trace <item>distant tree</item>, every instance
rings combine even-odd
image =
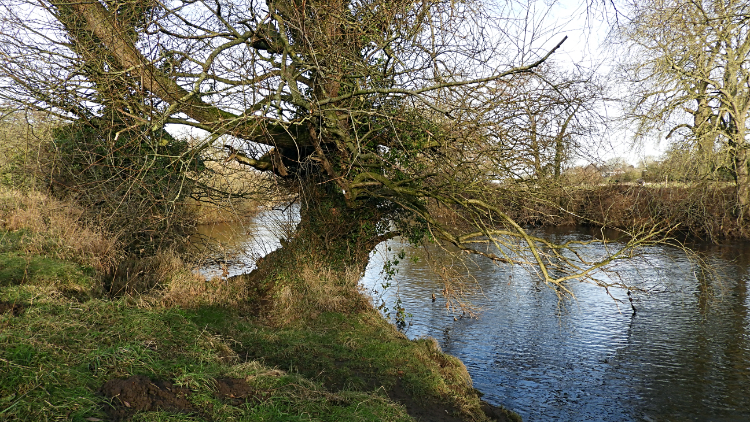
[[[20,110],[16,107],[0,104],[0,185],[8,186],[17,189],[39,188],[41,184],[37,169],[38,163],[46,161],[47,157],[40,153],[40,147],[51,140],[51,131],[57,122],[53,119],[48,119],[45,113],[41,113],[30,110]]]
[[[546,63],[536,73],[518,75],[500,88],[496,95],[505,99],[504,106],[496,108],[488,130],[488,137],[495,140],[498,149],[504,150],[501,162],[496,163],[498,168],[511,163],[515,168],[506,170],[517,172],[520,177],[544,178],[549,177],[559,179],[567,162],[581,153],[581,147],[607,124],[599,109],[604,103],[604,86],[592,76],[579,71],[565,72],[556,70],[552,64]]]
[[[723,155],[735,182],[740,216],[747,216],[750,209],[750,181],[748,165],[748,119],[750,111],[750,6],[744,0],[638,0],[630,3],[630,18],[620,29],[618,36],[629,45],[631,54],[627,58],[627,77],[631,83],[630,111],[629,116],[636,124],[638,136],[644,137],[656,131],[667,131],[667,137],[677,142],[685,142],[691,152],[693,162],[700,163],[700,171],[705,175],[721,168],[716,166],[715,153]]]

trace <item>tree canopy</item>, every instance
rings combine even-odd
[[[29,5],[6,5],[2,31],[4,98],[53,112],[62,118],[99,130],[108,125],[106,135],[97,141],[112,146],[119,140],[136,134],[149,154],[182,163],[182,171],[199,165],[201,154],[221,137],[231,159],[272,176],[300,203],[301,223],[278,250],[261,261],[249,281],[265,285],[304,254],[339,270],[363,270],[370,252],[379,242],[399,235],[414,244],[431,240],[502,263],[533,264],[544,281],[567,291],[566,281],[593,276],[596,270],[627,254],[649,237],[629,237],[623,247],[602,257],[588,258],[575,252],[581,241],[558,245],[524,230],[504,209],[493,184],[514,178],[507,170],[524,164],[520,154],[508,157],[509,145],[533,141],[499,127],[497,117],[513,110],[525,110],[535,116],[540,108],[554,109],[544,126],[558,125],[559,142],[576,112],[585,107],[585,96],[558,95],[575,84],[538,72],[566,39],[562,35],[545,44],[535,38],[523,40],[531,24],[518,4],[508,4],[498,17],[499,6],[475,2],[388,0],[268,0],[264,2],[92,0],[75,1],[50,0],[37,3],[49,18],[37,20],[24,13]],[[191,126],[208,132],[204,141],[169,150],[178,143],[164,136],[167,125]],[[559,175],[565,148],[558,142],[553,148],[554,173]],[[524,85],[545,87],[520,94]],[[535,133],[548,135],[552,130],[537,128]]]

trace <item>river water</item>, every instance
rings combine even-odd
[[[623,290],[611,290],[614,299],[599,287],[583,283],[571,283],[575,298],[562,299],[522,267],[497,266],[478,259],[471,269],[481,293],[473,296],[471,302],[481,309],[478,318],[461,317],[448,311],[441,295],[442,282],[429,268],[426,251],[434,258],[438,251],[413,250],[395,240],[381,245],[373,254],[361,283],[376,305],[383,303],[392,309],[398,298],[408,314],[404,331],[411,338],[429,336],[437,339],[444,351],[460,358],[467,365],[475,386],[489,403],[506,406],[522,415],[524,421],[750,421],[750,244],[698,247],[706,259],[702,267],[676,249],[661,247],[647,249],[647,259],[621,263],[615,268],[621,281],[643,287],[647,291],[634,293],[635,316]],[[295,217],[268,211],[246,225],[203,228],[206,233],[223,241],[230,275],[253,269],[252,256],[266,253],[279,245],[275,238]],[[384,289],[383,263],[403,249],[418,259],[401,259],[389,288]],[[572,228],[545,232],[546,236],[558,240],[586,238],[590,234]],[[710,277],[705,268],[716,274]]]

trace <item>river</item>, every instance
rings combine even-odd
[[[471,270],[482,293],[472,297],[472,303],[480,308],[479,318],[460,317],[447,311],[441,294],[442,284],[428,266],[422,249],[414,250],[396,241],[380,245],[373,255],[361,283],[376,305],[385,302],[391,309],[398,297],[408,314],[404,331],[411,338],[429,336],[437,339],[444,351],[460,358],[467,365],[475,386],[489,403],[513,409],[528,421],[750,421],[750,255],[750,243],[722,246],[697,245],[708,265],[719,277],[708,276],[695,261],[689,259],[679,250],[660,246],[647,250],[647,259],[617,264],[616,271],[622,282],[639,285],[648,291],[634,293],[635,316],[623,290],[611,290],[616,301],[602,289],[586,283],[571,283],[575,298],[562,299],[522,267],[497,266],[479,259]],[[279,245],[274,237],[295,219],[293,215],[269,212],[244,225],[204,227],[205,234],[222,240],[230,274],[252,270],[252,256],[263,255]],[[391,287],[383,290],[383,262],[403,248],[418,259],[400,261]],[[579,229],[548,230],[543,234],[558,241],[571,238],[586,238],[589,234]]]

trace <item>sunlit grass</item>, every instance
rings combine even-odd
[[[126,299],[114,300],[92,299],[82,303],[27,286],[26,290],[36,294],[19,296],[14,289],[0,289],[0,301],[21,300],[28,306],[21,315],[0,314],[0,420],[84,420],[88,418],[108,419],[105,410],[108,400],[97,393],[100,386],[110,379],[144,375],[152,379],[166,379],[189,389],[191,403],[203,412],[203,416],[164,412],[147,412],[136,416],[133,420],[312,420],[409,420],[403,407],[374,392],[340,391],[332,393],[320,384],[292,371],[281,371],[252,360],[242,360],[232,349],[240,344],[203,324],[202,309],[184,310],[175,308],[145,309],[131,306]],[[263,400],[244,403],[229,403],[215,396],[215,379],[228,376],[245,379]],[[227,310],[223,316],[230,319],[242,318]],[[252,324],[240,328],[252,330]]]
[[[166,251],[141,261],[117,262],[116,240],[82,222],[74,206],[31,191],[24,193],[5,188],[0,193],[0,306],[0,335],[0,421],[112,420],[112,410],[123,409],[120,399],[106,397],[100,390],[107,381],[141,376],[187,389],[190,409],[179,411],[160,409],[127,413],[135,421],[349,421],[409,421],[409,408],[433,409],[462,420],[487,420],[463,363],[442,353],[433,339],[410,341],[379,315],[358,292],[356,274],[336,285],[325,270],[300,264],[298,273],[286,275],[295,279],[294,289],[278,293],[274,321],[249,315],[253,291],[239,278],[229,280],[196,276],[174,252]],[[246,381],[253,393],[248,398],[229,398],[218,393],[218,380],[229,378]]]

